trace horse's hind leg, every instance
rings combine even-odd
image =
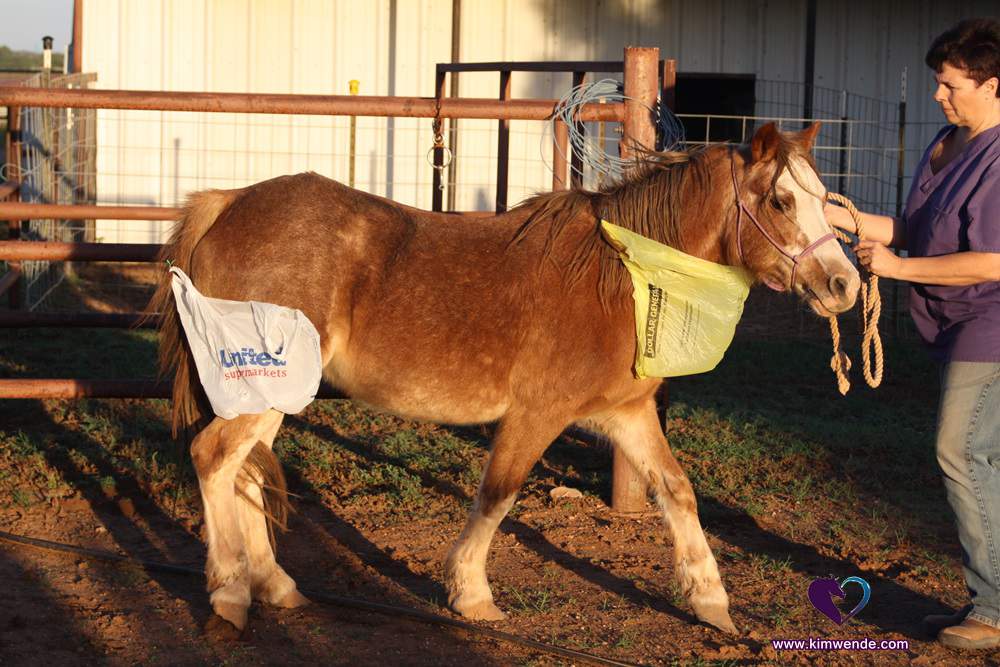
[[[269,521],[283,528],[288,509],[285,482],[279,463],[272,450],[273,441],[281,422],[280,417],[251,450],[236,480],[238,495],[237,504],[248,560],[252,598],[279,607],[291,608],[307,604],[308,600],[298,592],[295,582],[276,562],[273,539],[273,525],[268,527]],[[265,494],[262,485],[269,487]],[[270,502],[265,502],[266,494]]]
[[[717,565],[698,519],[695,496],[689,481],[671,452],[658,420],[654,400],[650,398],[623,406],[595,420],[595,424],[607,434],[654,491],[663,514],[664,520],[672,532],[674,545],[676,574],[683,591],[699,619],[728,632],[737,632],[728,612],[728,596],[722,584]]]
[[[482,620],[500,620],[506,616],[494,604],[485,569],[486,560],[492,538],[501,521],[513,504],[517,492],[535,463],[551,442],[563,429],[562,421],[556,428],[531,417],[507,415],[498,425],[481,483],[471,513],[461,534],[449,553],[445,567],[445,580],[450,608],[466,618]]]
[[[236,477],[252,447],[281,421],[282,414],[272,410],[258,415],[241,415],[231,420],[216,418],[196,436],[191,446],[192,460],[197,473],[203,502],[207,543],[206,577],[213,611],[240,629],[245,627],[251,595],[248,557],[241,528],[235,488]]]

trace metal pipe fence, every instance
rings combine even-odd
[[[504,133],[502,186],[509,187],[506,169],[510,153],[507,138],[514,120],[545,120],[554,113],[554,100],[494,100],[299,96],[167,93],[132,91],[44,91],[41,87],[20,89],[0,86],[0,103],[12,108],[29,107],[39,118],[28,121],[27,141],[10,155],[26,200],[57,204],[66,191],[73,197],[88,190],[79,184],[96,182],[95,191],[103,191],[101,177],[115,178],[117,170],[145,172],[160,183],[160,190],[146,202],[150,192],[126,186],[116,189],[120,204],[163,207],[163,184],[172,170],[162,157],[173,147],[174,204],[178,203],[182,173],[180,134],[165,134],[164,114],[170,111],[290,114],[338,114],[342,116],[393,116],[392,132],[405,131],[405,118],[446,118],[488,119],[494,130]],[[282,128],[273,121],[251,124],[245,116],[235,120],[231,137],[206,137],[204,121],[193,132],[193,142],[201,148],[218,149],[228,160],[233,181],[240,164],[244,165],[240,176],[257,183],[261,167],[244,145],[268,145],[266,170],[287,173],[295,150],[274,151],[284,142],[304,141],[307,164],[315,144],[310,134],[315,128],[297,119]],[[64,228],[33,231],[29,226],[29,240],[0,241],[0,257],[102,260],[115,250],[123,256],[142,255],[140,261],[150,258],[157,244],[122,244],[118,247],[80,242],[81,238],[57,238]],[[37,397],[50,395],[112,395],[127,388],[106,386],[81,389],[79,380],[50,379],[41,381],[5,380],[5,397]],[[616,510],[631,511],[645,505],[644,483],[620,456],[615,457],[613,498]],[[631,70],[644,72],[632,85],[635,98],[657,97],[657,49],[625,49],[626,81]],[[582,120],[623,121],[627,133],[642,136],[652,120],[625,114],[624,104],[582,106],[578,111]],[[150,122],[161,129],[158,138],[153,133],[138,141],[107,114],[107,109],[128,109],[141,122]],[[328,119],[328,132],[318,144],[336,140],[335,123],[346,124],[351,138],[347,174],[356,174],[358,141],[364,130],[355,118]],[[96,130],[85,140],[64,150],[59,139],[87,134],[70,130],[80,109],[101,110]],[[435,147],[434,171],[440,176],[440,147]],[[75,156],[96,154],[93,165]],[[386,188],[397,186],[398,179],[386,176]],[[42,325],[38,318],[21,319],[28,325]],[[551,179],[545,178],[538,191],[548,190]],[[378,136],[383,138],[390,129],[379,126]],[[102,173],[108,161],[114,164],[110,173]],[[371,155],[373,165],[385,150]],[[106,140],[117,132],[119,143]],[[117,323],[105,318],[99,324],[110,325]],[[47,141],[30,141],[41,134]],[[218,174],[217,168],[200,173]],[[418,126],[413,135],[419,137],[422,130]]]
[[[65,108],[7,106],[9,117],[12,109],[16,107],[19,124],[12,139],[18,146],[18,161],[16,165],[7,160],[0,169],[0,176],[6,180],[14,176],[18,187],[17,195],[20,202],[69,205],[94,203],[96,192],[94,138],[96,131],[96,115],[93,109],[78,110]],[[16,291],[15,301],[23,303],[28,309],[35,309],[73,270],[72,264],[54,263],[42,259],[20,262],[21,279],[7,288]],[[28,241],[93,241],[94,221],[31,217],[13,221],[8,227],[9,235]],[[92,74],[54,75],[49,72],[41,72],[22,81],[20,85],[50,91],[84,88],[95,78]],[[16,229],[16,234],[10,234],[13,225]]]

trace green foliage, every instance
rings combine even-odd
[[[40,50],[38,52],[24,51],[15,51],[6,46],[0,46],[0,70],[23,70],[27,69],[36,70],[40,70],[42,66],[42,54]],[[63,65],[63,55],[61,52],[53,51],[52,58],[52,69],[61,73]]]

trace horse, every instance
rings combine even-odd
[[[574,425],[602,435],[621,451],[655,495],[674,544],[674,573],[698,620],[735,634],[726,590],[699,521],[693,487],[672,454],[657,417],[655,397],[662,378],[638,379],[632,369],[637,343],[631,281],[617,253],[599,231],[603,219],[699,258],[746,268],[758,282],[797,296],[823,317],[853,306],[861,283],[856,270],[833,237],[822,213],[826,193],[810,155],[819,124],[788,135],[767,123],[745,145],[719,145],[681,152],[645,152],[628,175],[596,191],[579,189],[541,194],[503,214],[485,218],[426,212],[347,187],[315,173],[282,176],[240,189],[203,191],[192,195],[159,258],[183,269],[206,297],[274,303],[303,311],[319,332],[324,380],[354,400],[409,419],[460,425],[497,423],[468,522],[447,555],[443,574],[450,609],[467,619],[500,620],[505,616],[495,604],[484,566],[492,537],[534,464],[565,428]],[[252,600],[286,608],[309,603],[274,557],[272,526],[282,526],[288,508],[284,479],[271,447],[284,415],[274,410],[222,420],[208,406],[173,302],[167,274],[147,308],[161,314],[160,367],[173,374],[173,432],[197,433],[189,445],[204,507],[207,588],[214,614],[243,630]]]

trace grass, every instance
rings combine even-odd
[[[628,649],[632,647],[638,636],[638,632],[634,630],[625,630],[621,634],[616,642],[615,641],[614,647],[620,649]]]
[[[564,581],[565,574],[562,569],[553,565],[544,565],[542,571],[538,586],[528,587],[506,587],[502,589],[503,595],[510,600],[512,610],[519,614],[544,614],[561,607],[574,607],[574,598],[567,593]]]
[[[935,370],[913,343],[886,341],[886,378],[880,390],[864,388],[859,376],[847,397],[837,395],[825,347],[805,341],[737,340],[719,367],[709,374],[671,380],[667,419],[670,444],[698,493],[702,517],[737,509],[792,539],[827,545],[848,557],[851,553],[884,555],[901,545],[918,544],[950,522],[933,455],[933,410],[937,388]],[[305,494],[320,496],[332,502],[368,508],[383,524],[439,515],[459,520],[472,501],[485,457],[486,438],[475,429],[452,429],[402,420],[343,401],[317,401],[301,415],[287,418],[276,442],[276,451]],[[172,513],[196,513],[198,492],[186,453],[169,439],[168,401],[158,400],[0,401],[0,507],[28,507],[49,497],[92,492],[112,497],[125,487],[142,489]],[[148,331],[28,329],[0,333],[0,377],[152,377],[155,373],[155,335]],[[588,446],[563,438],[553,444],[527,484],[528,492],[543,493],[551,483],[565,484],[606,499],[610,497],[610,455],[606,448]],[[511,591],[524,611],[550,607],[554,601],[537,591]],[[751,561],[760,578],[788,569],[787,563]],[[931,548],[925,559],[939,558],[948,559]]]
[[[887,345],[885,382],[877,391],[865,387],[857,377],[847,397],[837,395],[832,375],[825,365],[829,352],[806,342],[739,341],[713,373],[671,381],[668,437],[699,493],[758,516],[793,506],[824,501],[839,505],[878,506],[880,514],[859,519],[852,510],[844,520],[829,527],[838,538],[859,523],[877,532],[889,533],[886,517],[914,514],[947,520],[940,492],[926,493],[926,489],[939,487],[937,469],[933,457],[933,416],[937,390],[935,368],[913,344]]]
[[[515,604],[514,608],[515,612],[525,614],[545,613],[551,610],[554,595],[553,592],[544,588],[527,588],[507,587],[503,589],[505,595],[510,596]]]

